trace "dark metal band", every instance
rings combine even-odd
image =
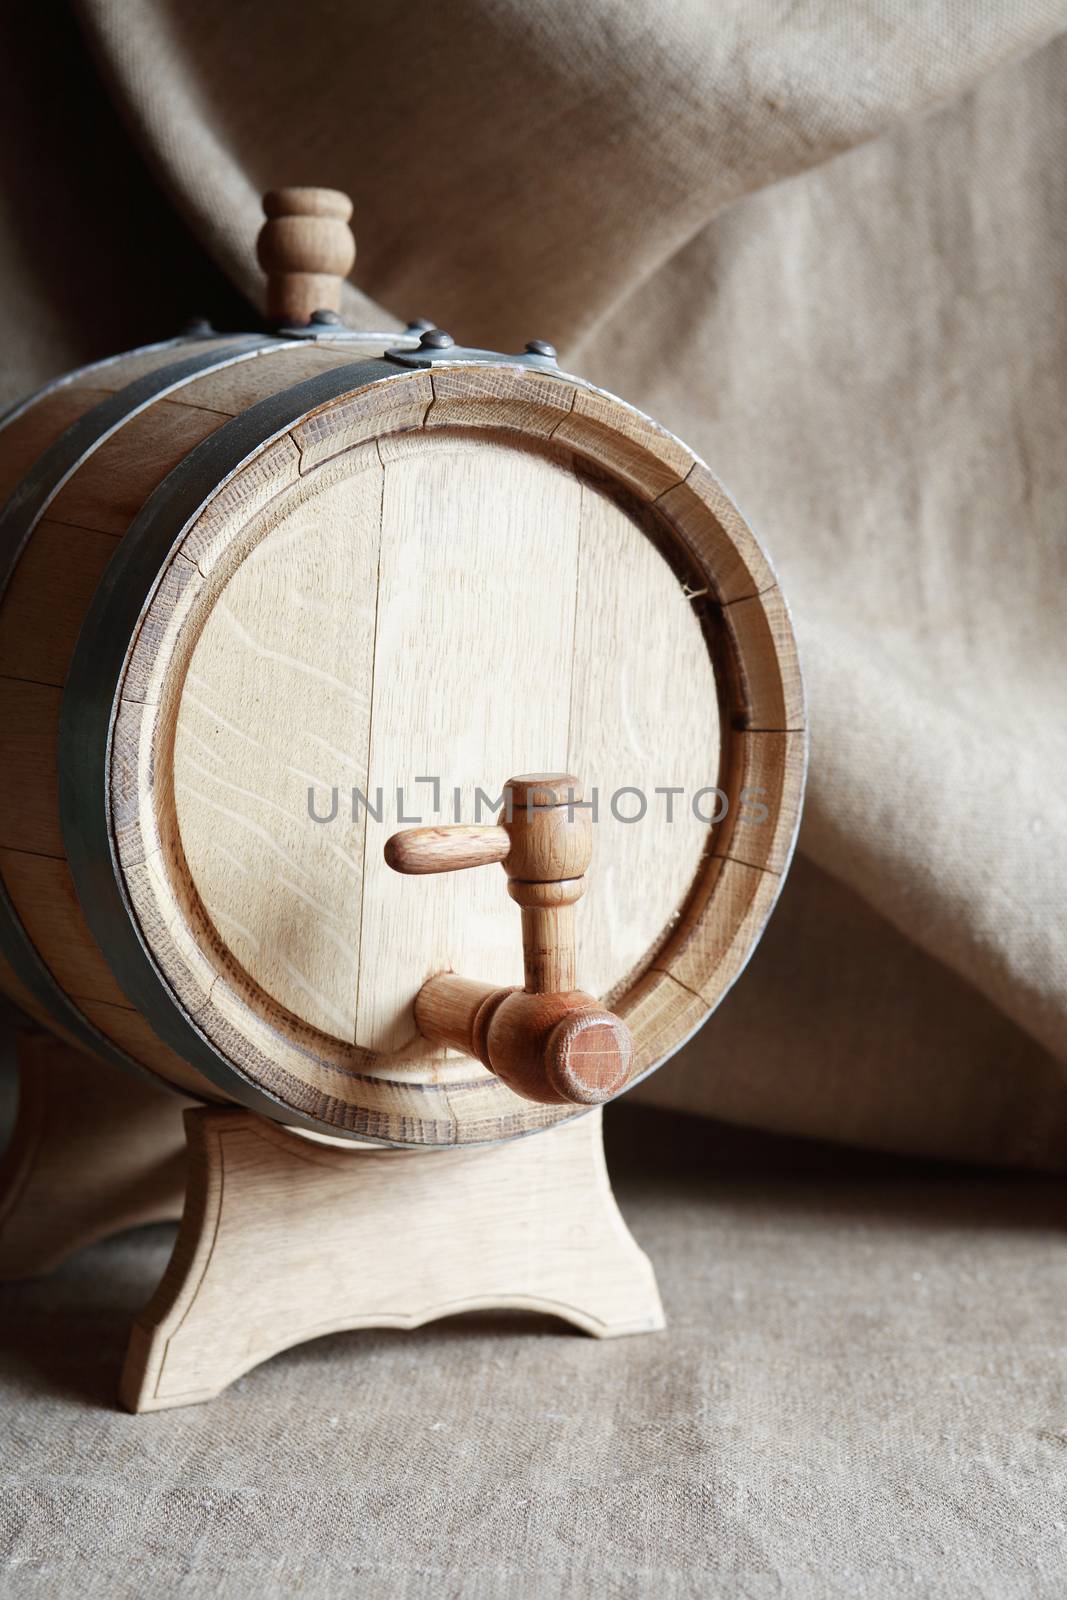
[[[418,345],[394,345],[384,351],[384,359],[401,367],[430,370],[441,367],[470,366],[507,366],[525,368],[570,382],[575,381],[570,375],[560,370],[553,347],[540,341],[531,341],[522,354],[507,355],[482,349],[457,346],[448,335],[440,335],[439,330],[431,330]],[[448,342],[428,343],[436,336]]]
[[[268,345],[280,345],[278,341],[259,335],[173,362],[128,384],[75,420],[37,459],[11,495],[0,513],[0,593],[1,597],[35,525],[68,479],[106,439],[142,410],[197,377],[246,358]]]
[[[75,368],[56,377],[14,402],[0,414],[0,431],[16,420],[43,399],[59,390],[83,383],[99,372],[105,371],[135,353],[140,354],[182,346],[189,341],[179,336],[158,343],[145,346]]]
[[[133,521],[106,570],[83,622],[62,702],[59,733],[60,817],[68,860],[86,919],[120,986],[160,1038],[232,1099],[275,1120],[321,1132],[322,1123],[297,1111],[246,1077],[217,1049],[182,1008],[143,937],[120,876],[111,828],[109,778],[113,724],[129,645],[178,539],[219,487],[242,464],[307,413],[355,389],[399,375],[396,367],[377,358],[342,365],[270,396],[227,423],[190,452],[150,496]],[[389,1143],[363,1131],[353,1132],[331,1127],[335,1136]]]
[[[0,511],[0,601],[35,526],[65,482],[101,444],[134,415],[192,379],[241,360],[279,342],[264,336],[243,336],[226,345],[167,364],[123,387],[84,413],[43,452]],[[112,1063],[148,1076],[147,1070],[96,1029],[59,984],[28,935],[4,886],[0,881],[0,950],[23,985],[49,1016],[84,1047]],[[110,359],[49,385],[5,415],[5,424],[44,396],[93,371],[113,365]]]

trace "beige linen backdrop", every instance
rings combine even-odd
[[[708,1027],[642,1091],[648,1098],[755,1125],[896,1149],[1058,1168],[1067,1160],[1067,648],[1067,161],[1066,0],[782,0],[415,0],[415,4],[258,0],[80,0],[76,10],[96,66],[83,63],[73,31],[18,22],[6,89],[9,217],[0,255],[10,396],[80,359],[171,330],[178,307],[243,314],[213,279],[208,256],[245,297],[262,298],[253,252],[260,190],[281,183],[331,183],[353,194],[359,252],[347,314],[371,327],[427,314],[464,341],[515,350],[531,335],[553,339],[565,364],[631,400],[687,439],[724,479],[770,548],[793,608],[806,671],[813,733],[810,786],[799,855],[781,906],[749,971]],[[83,86],[99,71],[126,132]],[[28,40],[43,56],[37,78],[26,69]]]

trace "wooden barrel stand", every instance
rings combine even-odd
[[[204,329],[61,378],[0,419],[0,994],[53,1035],[22,1046],[23,1103],[0,1194],[0,1276],[46,1269],[79,1243],[176,1210],[184,1103],[190,1177],[174,1260],[134,1335],[121,1393],[139,1411],[205,1398],[277,1349],[335,1328],[416,1324],[472,1306],[546,1309],[599,1336],[663,1326],[652,1270],[619,1219],[604,1172],[599,1107],[660,1066],[705,1022],[744,970],[778,898],[796,840],[806,765],[805,703],[789,613],[767,555],[713,473],[682,441],[618,398],[559,368],[553,347],[535,338],[517,355],[461,348],[443,331],[412,324],[403,335],[347,330],[335,310],[354,251],[346,196],[294,188],[269,194],[260,246],[271,330],[222,336]]]
[[[335,1331],[374,1327],[411,1329],[438,1318],[478,1309],[515,1309],[552,1314],[597,1337],[653,1332],[665,1326],[653,1269],[618,1212],[604,1162],[599,1108],[540,1135],[503,1145],[447,1151],[371,1150],[358,1153],[320,1143],[240,1109],[201,1109],[185,1113],[191,1172],[179,1238],[159,1291],[134,1326],[120,1389],[122,1403],[137,1413],[208,1400],[253,1366],[289,1346]]]
[[[83,1246],[130,1227],[182,1217],[179,1233],[160,1287],[133,1327],[119,1391],[124,1406],[137,1413],[207,1401],[248,1370],[288,1347],[331,1332],[370,1327],[408,1328],[474,1309],[516,1309],[554,1315],[597,1338],[651,1332],[665,1325],[653,1271],[618,1212],[604,1163],[600,1108],[537,1137],[502,1145],[441,1151],[363,1149],[304,1136],[239,1108],[191,1107],[177,1096],[96,1064],[61,1041],[38,1032],[19,1039],[20,1103],[15,1133],[0,1173],[0,1282],[45,1274]]]

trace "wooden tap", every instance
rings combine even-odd
[[[504,820],[498,825],[407,829],[390,837],[385,846],[386,862],[396,871],[407,874],[437,873],[501,862],[508,877],[508,892],[521,911],[525,984],[522,990],[498,987],[446,973],[429,979],[415,1001],[416,1026],[427,1039],[472,1054],[522,1097],[543,1103],[601,1104],[625,1088],[633,1066],[633,1041],[626,1024],[577,987],[574,908],[583,893],[592,851],[592,821],[577,779],[564,773],[510,778],[504,790]]]

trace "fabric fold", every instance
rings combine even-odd
[[[285,183],[330,183],[353,194],[359,255],[344,310],[365,328],[428,315],[464,341],[515,350],[533,335],[553,340],[567,364],[661,420],[707,458],[773,553],[799,632],[813,727],[810,794],[797,869],[755,960],[719,1014],[641,1094],[740,1122],[899,1150],[1049,1167],[1067,1163],[1067,669],[1062,605],[1067,588],[1067,292],[1062,218],[1067,214],[1067,0],[1000,0],[984,5],[875,0],[849,6],[596,0],[580,8],[520,0],[420,0],[410,7],[210,5],[204,0],[77,0],[79,22],[132,141],[122,182],[146,214],[130,220],[99,177],[118,166],[117,135],[82,141],[45,94],[28,92],[35,52],[7,63],[20,137],[46,154],[50,218],[22,181],[0,245],[18,393],[87,357],[172,332],[177,277],[205,251],[249,300],[262,303],[254,249],[262,189]],[[140,157],[157,177],[167,205],[130,177]],[[86,268],[75,293],[67,269],[74,234]],[[159,238],[176,251],[173,263],[150,258]]]

